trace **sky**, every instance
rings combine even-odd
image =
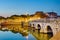
[[[49,12],[53,12],[51,11],[58,13],[59,16],[60,14],[60,0],[0,0],[0,16],[4,16],[5,17],[13,15],[17,14],[16,15],[26,14],[24,13],[32,14],[38,11]]]

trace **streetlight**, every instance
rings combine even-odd
[[[28,40],[28,36],[26,36],[26,40]]]

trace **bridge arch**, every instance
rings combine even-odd
[[[41,29],[41,25],[39,24],[37,24],[37,28],[40,29]]]
[[[53,30],[51,26],[49,24],[47,27],[47,32],[51,38],[53,35]]]
[[[41,29],[41,25],[39,24],[37,24],[38,31],[39,33]]]
[[[34,23],[33,26],[34,28]]]
[[[47,27],[47,31],[50,32],[52,32],[52,30],[51,26],[48,25]]]

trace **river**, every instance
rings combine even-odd
[[[33,38],[35,37],[30,34],[27,36],[23,36],[22,34],[18,33],[14,33],[10,31],[0,31],[0,40],[36,40],[36,38]]]
[[[50,39],[50,35],[49,37],[50,34],[46,34],[35,32],[28,32],[28,34],[26,36],[24,32],[23,34],[19,32],[16,32],[8,30],[4,31],[6,30],[0,30],[0,40],[49,40]],[[12,26],[8,25],[11,26],[9,28],[13,27],[17,27],[21,25],[16,25]],[[13,29],[14,29],[15,28],[13,28]]]

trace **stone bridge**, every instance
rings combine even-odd
[[[44,33],[52,33],[53,35],[53,36],[58,32],[60,31],[60,19],[58,18],[52,18],[54,19],[50,18],[45,19],[47,18],[43,19],[42,19],[31,21],[29,23],[29,27],[33,28],[32,32],[33,31],[35,31],[37,29],[39,32]]]

